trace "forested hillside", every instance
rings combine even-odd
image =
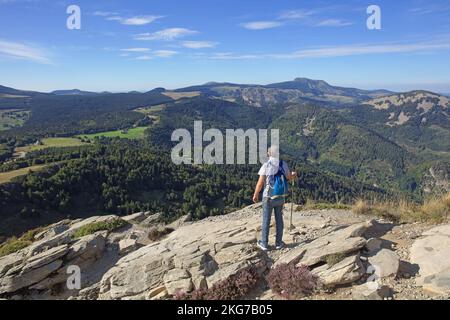
[[[41,221],[53,222],[65,216],[80,217],[106,213],[127,214],[139,211],[163,212],[166,219],[171,220],[183,214],[190,213],[193,219],[200,219],[210,215],[222,214],[250,204],[258,166],[208,166],[174,165],[167,153],[142,141],[132,141],[117,139],[100,139],[96,144],[88,148],[66,150],[67,158],[75,157],[75,159],[56,165],[44,171],[17,178],[16,182],[0,185],[0,204],[2,208],[2,233],[23,231],[25,226],[35,224]],[[292,161],[290,165],[300,171],[300,188],[293,188],[294,197],[301,202],[311,199],[351,201],[354,196],[365,193],[381,194],[381,190],[353,182],[351,180],[321,173],[309,166]],[[35,153],[35,159],[49,159],[53,154],[54,160],[61,160],[62,151]]]
[[[170,97],[157,93],[125,93],[123,94],[72,95],[41,94],[30,98],[22,98],[16,99],[6,98],[0,99],[0,109],[15,109],[28,110],[32,113],[30,119],[22,126],[2,133],[0,143],[6,139],[15,140],[24,140],[28,141],[48,136],[67,136],[127,128],[145,117],[133,110],[139,107],[144,107],[172,101]]]
[[[280,129],[282,157],[301,174],[297,185],[292,189],[294,201],[301,203],[309,199],[332,202],[352,202],[358,197],[405,198],[419,201],[434,193],[440,194],[449,188],[448,175],[450,164],[448,101],[435,94],[419,92],[380,98],[386,91],[371,91],[334,87],[322,82],[297,81],[265,86],[283,96],[283,90],[305,91],[300,101],[258,99],[259,108],[241,97],[233,102],[221,99],[208,91],[224,85],[212,84],[170,92],[160,89],[145,93],[99,94],[74,91],[47,94],[3,88],[0,105],[3,110],[22,110],[30,113],[16,126],[0,132],[0,178],[1,232],[5,235],[17,234],[29,228],[48,223],[67,217],[84,217],[96,214],[114,213],[121,215],[143,210],[155,213],[162,212],[165,220],[169,221],[188,213],[194,219],[225,213],[250,204],[259,166],[221,165],[174,165],[170,158],[172,131],[181,128],[193,130],[194,121],[202,120],[204,130],[215,127],[225,133],[225,129]],[[339,104],[344,96],[352,98],[344,104]],[[140,135],[127,134],[133,130],[139,130]],[[243,89],[255,88],[244,84]],[[329,103],[325,99],[336,99]]]

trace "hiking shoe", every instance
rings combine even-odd
[[[261,243],[261,241],[259,241],[258,240],[257,245],[262,251],[268,251],[268,248]]]
[[[276,245],[276,250],[280,250],[284,248],[286,246],[284,245],[286,244],[282,243],[278,245]]]

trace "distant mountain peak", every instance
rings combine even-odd
[[[90,95],[97,94],[94,92],[83,91],[79,89],[69,89],[67,90],[56,90],[52,92],[51,93],[51,94],[58,95]]]
[[[294,79],[294,82],[302,82],[317,83],[321,83],[329,85],[326,81],[322,80],[316,80],[303,77],[298,77]]]
[[[148,93],[162,93],[168,90],[164,89],[166,88],[160,87],[156,87],[158,88],[155,88],[149,91]]]

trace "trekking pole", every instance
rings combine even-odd
[[[292,221],[293,219],[293,201],[294,203],[293,194],[293,190],[295,183],[294,179],[292,180],[291,195],[291,200],[290,217],[290,222],[289,231],[293,231],[295,228]]]

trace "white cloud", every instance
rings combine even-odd
[[[308,10],[288,10],[290,11],[286,11],[279,15],[279,19],[283,20],[302,19],[310,16],[314,14],[315,12],[316,11]]]
[[[255,21],[253,22],[249,22],[241,24],[241,26],[247,29],[252,30],[261,30],[274,28],[282,26],[282,23],[277,21]]]
[[[353,25],[353,23],[349,21],[337,19],[329,19],[321,21],[320,22],[316,24],[316,26],[321,27],[342,27],[346,26]]]
[[[212,48],[216,46],[217,44],[216,42],[204,41],[183,41],[181,45],[186,48],[193,49]]]
[[[167,29],[162,30],[152,33],[146,33],[138,34],[134,36],[134,39],[139,40],[160,40],[169,41],[173,40],[190,35],[196,34],[199,32],[197,31],[184,28],[169,28]]]
[[[170,57],[178,53],[177,51],[167,50],[156,50],[158,51],[154,51],[154,56],[159,57],[165,58]]]
[[[221,60],[245,60],[256,59],[260,59],[266,57],[263,55],[243,54],[236,54],[229,52],[226,52],[222,53],[216,53],[212,56],[211,57],[212,59]]]
[[[117,21],[122,24],[125,25],[133,25],[137,26],[146,25],[151,23],[158,19],[163,18],[163,16],[151,15],[144,15],[134,16],[126,18],[123,17],[116,12],[99,11],[95,11],[92,15],[104,17],[106,20],[111,21]]]
[[[115,12],[97,11],[95,11],[92,15],[105,17],[109,16],[113,16],[113,15],[115,16],[119,14]]]
[[[322,11],[331,10],[331,6],[330,8],[325,8],[310,10],[290,10],[282,12],[273,20],[263,21],[259,21],[249,22],[241,24],[242,27],[252,30],[262,30],[267,29],[274,28],[295,23],[300,23],[307,26],[312,27],[342,27],[352,25],[353,23],[347,20],[330,18],[320,20],[318,16]],[[335,10],[336,8],[332,9]]]
[[[152,60],[155,58],[169,58],[179,53],[177,51],[167,50],[157,50],[155,51],[154,51],[149,54],[147,54],[135,57],[134,59],[137,60]]]
[[[0,41],[0,56],[4,56],[10,58],[26,60],[43,64],[51,64],[51,61],[41,49],[26,44],[1,40]]]
[[[110,16],[106,18],[106,20],[111,21],[117,21],[121,22],[123,19],[122,17],[118,16]]]
[[[292,59],[311,58],[337,57],[361,55],[376,54],[401,53],[409,53],[442,50],[450,49],[450,43],[424,43],[402,44],[382,44],[374,45],[360,44],[344,46],[336,46],[302,50],[286,54],[270,55],[275,58],[288,58]]]
[[[127,52],[147,52],[151,50],[147,48],[123,48],[125,49],[120,49],[120,51]]]
[[[425,7],[416,7],[409,10],[412,14],[421,15],[431,14],[438,13],[444,13],[450,10],[450,5],[436,4],[427,4],[427,6]]]
[[[121,19],[120,22],[121,23],[125,25],[137,25],[137,26],[150,24],[151,23],[158,19],[162,18],[162,16],[147,15],[145,16],[136,16],[129,18]]]
[[[153,58],[152,56],[146,55],[142,55],[144,56],[139,56],[134,59],[138,60],[152,60]]]
[[[334,46],[306,49],[288,53],[268,54],[244,54],[222,53],[216,53],[209,57],[212,59],[230,60],[247,59],[296,59],[319,58],[327,58],[351,56],[363,55],[384,54],[409,53],[433,53],[437,51],[450,50],[450,42],[444,40],[440,41],[429,42],[407,43],[372,44],[358,44],[338,46]]]

